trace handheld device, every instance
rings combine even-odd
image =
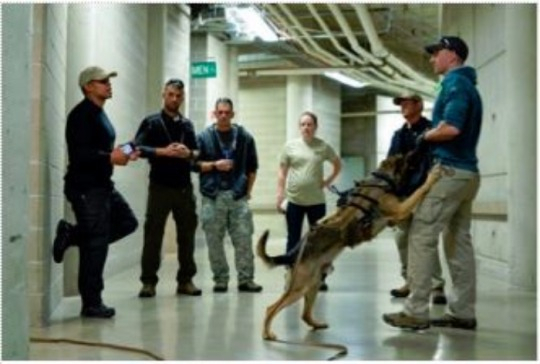
[[[135,145],[131,142],[130,142],[120,145],[120,147],[124,154],[129,155],[135,152]]]

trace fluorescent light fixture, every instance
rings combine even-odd
[[[264,42],[273,42],[278,40],[277,36],[258,11],[250,6],[248,7],[243,7],[227,8],[227,16],[233,18],[240,31],[248,35],[261,38]]]
[[[350,86],[354,88],[360,88],[364,87],[368,85],[368,83],[366,83],[360,82],[349,77],[339,72],[324,72],[325,76],[333,79]]]

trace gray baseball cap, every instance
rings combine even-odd
[[[111,77],[115,77],[118,75],[116,71],[112,71],[108,72],[101,68],[96,66],[86,67],[80,74],[79,77],[79,86],[82,87],[92,81],[99,80],[103,80],[107,79]]]
[[[392,102],[396,105],[401,105],[402,102],[406,100],[413,100],[417,102],[422,102],[423,100],[421,96],[413,92],[406,92],[399,96],[394,98]]]

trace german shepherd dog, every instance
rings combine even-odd
[[[355,187],[343,194],[335,212],[321,219],[300,241],[297,256],[291,258],[286,255],[271,257],[266,252],[266,244],[269,234],[267,229],[260,238],[257,245],[257,255],[270,267],[292,263],[292,271],[287,289],[277,301],[266,309],[262,337],[267,340],[277,340],[276,336],[271,329],[271,322],[279,312],[304,296],[303,321],[315,330],[327,328],[327,324],[314,319],[312,313],[322,275],[336,257],[347,247],[353,248],[363,242],[370,240],[388,225],[407,218],[433,185],[440,177],[440,168],[433,168],[422,185],[405,200],[400,200],[395,193],[406,184],[411,172],[410,160],[414,159],[411,152],[406,156],[398,155],[389,157],[382,161],[378,169],[367,178],[359,182],[355,182]]]

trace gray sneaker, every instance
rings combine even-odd
[[[404,329],[419,330],[428,329],[430,326],[430,321],[427,319],[422,319],[410,316],[404,312],[396,312],[398,313],[383,314],[383,321],[392,326]]]

